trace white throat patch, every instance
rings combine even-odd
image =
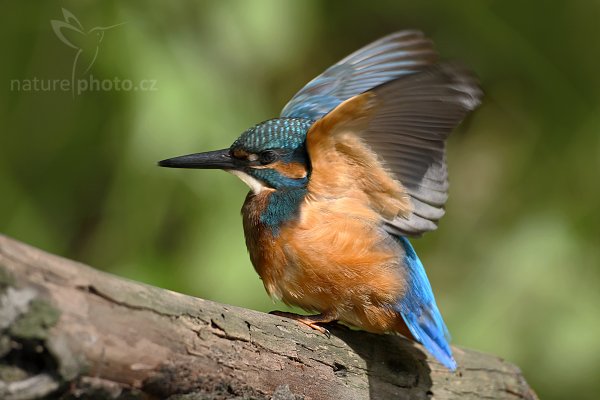
[[[236,170],[228,170],[226,171],[238,177],[245,183],[248,185],[254,194],[258,194],[267,187],[261,182],[249,175],[243,172]]]

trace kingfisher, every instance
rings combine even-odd
[[[408,239],[436,229],[448,196],[448,177],[445,146],[448,135],[481,101],[482,93],[476,76],[460,63],[439,61],[433,42],[421,32],[410,30],[393,33],[367,45],[330,67],[302,88],[284,107],[279,117],[262,122],[245,131],[226,149],[185,155],[160,161],[159,166],[175,168],[222,169],[238,177],[251,188],[242,207],[243,227],[251,261],[270,297],[317,314],[309,315],[275,312],[326,334],[325,324],[336,321],[375,333],[397,333],[419,343],[445,367],[454,371],[457,366],[452,354],[449,334],[435,300],[425,269]]]

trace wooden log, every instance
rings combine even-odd
[[[8,400],[48,398],[209,399],[337,399],[537,399],[517,367],[497,357],[455,347],[454,352],[460,368],[452,373],[426,355],[422,347],[399,336],[370,334],[337,326],[331,327],[331,338],[284,318],[196,298],[117,277],[76,262],[55,256],[0,235],[0,398]]]

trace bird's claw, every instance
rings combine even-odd
[[[320,323],[328,323],[334,321],[322,314],[311,316],[307,316],[288,312],[278,311],[270,311],[269,314],[287,318],[292,319],[298,322],[308,326],[313,329],[321,333],[328,338],[332,337],[329,330],[317,324]]]

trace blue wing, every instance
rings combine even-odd
[[[296,117],[317,120],[347,99],[401,76],[407,75],[421,70],[425,67],[436,63],[438,56],[431,41],[418,31],[401,31],[382,38],[358,50],[332,66],[305,86],[286,104],[281,113],[281,117]]]
[[[457,365],[453,357],[449,343],[450,337],[446,326],[436,304],[432,289],[423,266],[408,239],[401,237],[396,237],[405,250],[405,265],[408,271],[408,289],[404,297],[396,304],[395,308],[402,316],[414,338],[419,342],[441,363],[451,370],[455,370]]]

